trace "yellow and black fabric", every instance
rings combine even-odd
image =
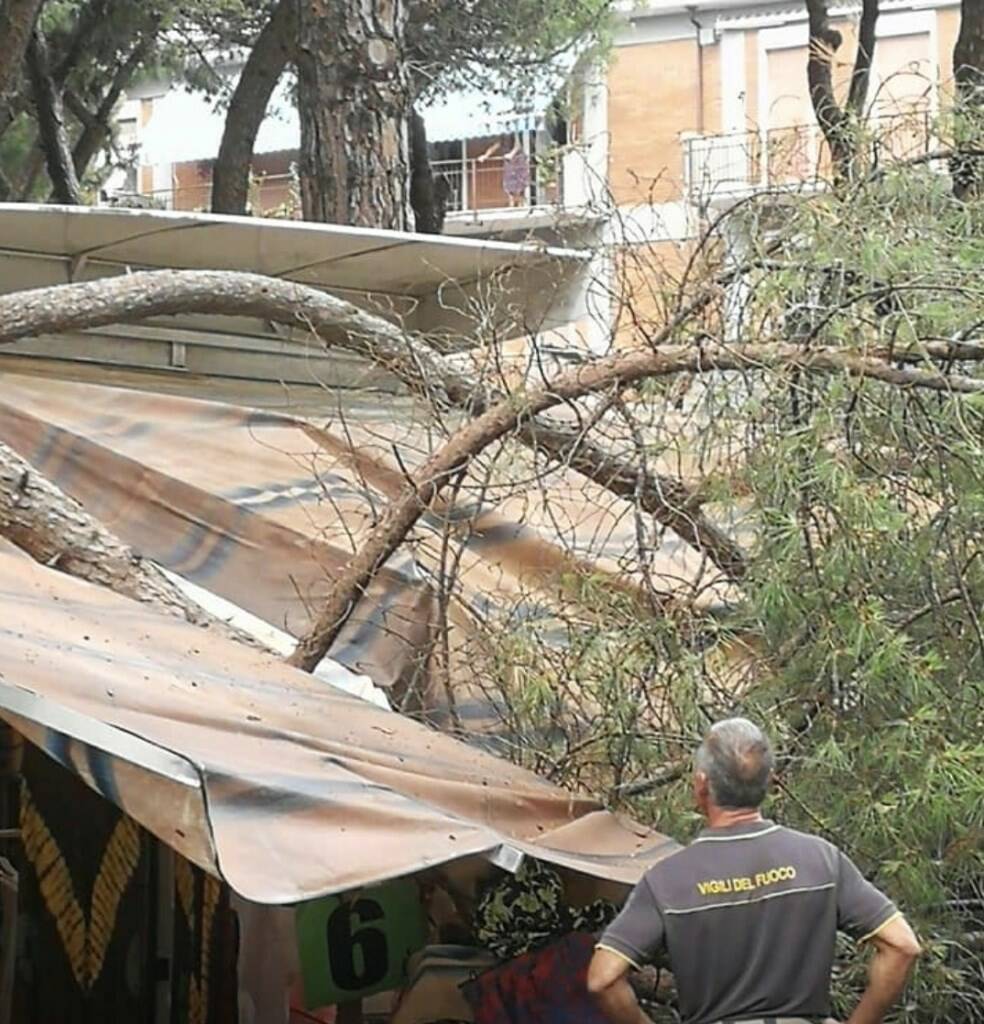
[[[214,1024],[223,1014],[224,1007],[216,981],[221,968],[223,928],[228,900],[227,890],[216,880],[179,856],[175,862],[175,922],[173,971],[174,985],[172,996],[177,1019],[188,1024]]]
[[[15,1019],[26,1024],[87,1024],[91,1021],[150,1020],[152,985],[148,984],[151,901],[147,899],[149,842],[139,826],[110,803],[98,797],[78,779],[29,745],[24,752],[24,781],[20,790],[19,822],[22,838],[19,861],[22,938],[15,990]]]

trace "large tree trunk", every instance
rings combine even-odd
[[[842,108],[834,92],[832,70],[833,60],[843,41],[840,32],[830,24],[827,0],[807,0],[809,27],[809,50],[807,73],[810,97],[815,116],[830,150],[836,182],[853,180],[859,169],[859,128],[864,115],[875,48],[879,0],[863,0],[858,43],[848,96]]]
[[[298,88],[301,129],[300,175],[303,213],[306,220],[401,230],[409,229],[409,122],[411,106],[409,75],[404,50],[407,13],[405,0],[298,0]]]
[[[962,138],[950,166],[955,197],[964,199],[980,192],[984,181],[984,162],[978,154],[984,146],[984,0],[963,0],[961,10],[961,24],[953,55],[953,66],[960,107]]]
[[[0,112],[9,105],[12,93],[20,75],[37,16],[42,4],[42,0],[0,0]]]
[[[256,646],[255,642],[209,614],[189,599],[153,564],[144,560],[94,518],[77,502],[62,491],[6,445],[0,442],[0,534],[41,563],[182,618],[194,624],[206,626],[227,637]]]
[[[39,137],[55,200],[63,204],[78,205],[82,202],[81,191],[73,160],[65,124],[62,97],[51,76],[47,45],[42,32],[35,28],[28,49],[27,59],[38,122]]]
[[[214,213],[241,215],[246,213],[251,165],[256,139],[274,90],[294,52],[297,26],[296,17],[296,0],[279,0],[275,10],[255,41],[232,96],[226,116],[220,148],[214,165],[211,208]]]
[[[410,144],[411,178],[410,198],[413,211],[416,231],[423,234],[442,234],[445,219],[447,194],[446,185],[436,180],[431,167],[425,122],[416,111],[412,111],[410,122]]]

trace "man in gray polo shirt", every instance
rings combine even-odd
[[[900,995],[920,948],[911,928],[889,899],[863,878],[852,862],[830,842],[782,827],[762,817],[758,810],[766,795],[774,758],[762,730],[743,718],[714,724],[697,751],[694,796],[708,826],[690,846],[653,867],[632,893],[620,915],[602,937],[589,969],[588,986],[613,1024],[649,1024],[627,980],[628,970],[666,954],[675,978],[684,1024],[744,1021],[824,1020],[830,1013],[829,984],[838,929],[874,946],[867,988],[847,1024],[878,1024]]]

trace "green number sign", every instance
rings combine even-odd
[[[405,968],[408,957],[426,942],[426,921],[414,882],[399,881],[337,897],[331,897],[301,905],[296,910],[296,925],[306,1007],[312,1009],[335,1005],[396,988],[405,980]]]

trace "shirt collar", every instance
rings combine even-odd
[[[726,827],[706,828],[701,831],[698,838],[724,838],[754,835],[775,829],[777,827],[774,821],[764,818],[756,821],[742,822]]]

